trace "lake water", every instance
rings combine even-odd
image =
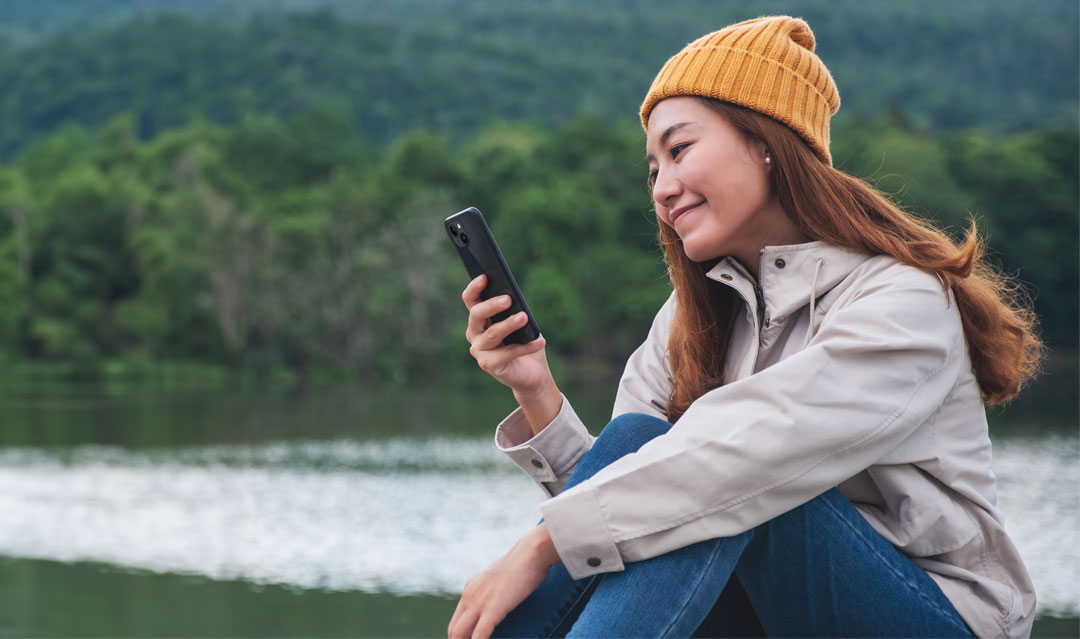
[[[514,403],[500,387],[484,386],[482,391],[430,389],[420,394],[339,391],[293,395],[110,392],[100,388],[16,391],[0,400],[0,566],[4,606],[0,614],[0,636],[162,636],[442,636],[463,582],[498,556],[537,520],[542,493],[491,446],[491,430]],[[1076,376],[1074,370],[1047,380],[1005,413],[991,415],[1001,507],[1038,590],[1041,635],[1069,635],[1080,610],[1080,444],[1076,430]],[[594,433],[606,421],[611,385],[568,393]]]

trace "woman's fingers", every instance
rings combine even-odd
[[[466,332],[466,339],[471,343],[488,329],[491,317],[511,306],[511,299],[509,295],[499,295],[487,300],[480,300],[486,281],[486,275],[481,275],[470,282],[462,294],[462,299],[469,311],[468,325]]]
[[[483,333],[488,328],[488,320],[493,316],[499,312],[507,309],[512,304],[509,296],[505,295],[497,296],[485,301],[474,304],[470,310],[469,315],[468,327],[466,335],[467,340],[472,343],[475,337]]]
[[[475,352],[474,356],[479,366],[486,371],[494,371],[500,369],[509,362],[519,357],[537,352],[547,344],[542,336],[528,343],[506,346],[491,350]]]
[[[527,315],[523,310],[499,322],[494,323],[478,334],[473,334],[471,351],[475,357],[478,352],[495,349],[502,345],[504,339],[527,323]]]
[[[448,626],[448,639],[465,638],[488,639],[494,631],[495,625],[505,616],[505,612],[497,616],[497,611],[492,611],[492,605],[497,603],[497,599],[492,593],[490,586],[483,578],[484,574],[478,574],[468,581],[459,600],[458,605]]]
[[[495,624],[490,615],[482,615],[480,619],[477,622],[473,630],[472,637],[475,639],[489,639],[494,630]]]
[[[467,638],[471,637],[474,628],[479,615],[476,611],[462,606],[459,599],[459,605],[448,627],[448,639],[455,639],[461,637]]]
[[[464,638],[468,639],[472,636],[479,614],[472,610],[456,613],[448,628],[448,639]]]
[[[476,630],[484,612],[484,605],[490,598],[485,589],[477,585],[481,575],[473,575],[466,583],[448,628],[448,638],[453,639],[460,637],[469,638],[477,636]]]
[[[466,338],[471,343],[473,334],[479,334],[484,329],[475,332],[474,328],[477,324],[472,312],[473,307],[480,303],[483,289],[486,283],[486,275],[482,274],[471,281],[462,292],[462,300],[469,312],[469,317],[468,326],[466,332]],[[483,325],[482,320],[479,325]]]
[[[545,345],[545,341],[540,337],[527,344],[503,345],[503,341],[510,335],[527,324],[528,320],[527,314],[523,311],[510,316],[498,322],[492,323],[492,317],[508,309],[513,304],[509,295],[500,295],[487,300],[479,299],[487,278],[482,275],[471,281],[462,294],[462,299],[469,311],[468,325],[465,336],[471,345],[470,352],[481,368],[489,373],[500,370],[509,362],[519,357],[540,351]]]
[[[471,281],[463,291],[462,296],[463,301],[469,310],[480,300],[480,296],[486,284],[486,275],[482,274]]]

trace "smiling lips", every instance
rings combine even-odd
[[[692,211],[705,202],[699,202],[699,203],[677,209],[672,212],[671,220],[671,224],[674,225],[678,219],[679,219],[685,214]]]

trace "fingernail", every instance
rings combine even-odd
[[[504,306],[509,304],[510,300],[509,296],[504,295],[499,297],[498,301],[499,305]]]
[[[520,312],[522,313],[519,313],[516,319],[516,323],[521,324],[525,322],[527,318],[527,316],[525,312]]]

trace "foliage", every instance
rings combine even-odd
[[[632,117],[654,73],[669,55],[710,28],[772,12],[805,16],[816,31],[820,53],[837,79],[843,99],[839,120],[872,115],[897,104],[918,124],[935,130],[974,127],[1000,132],[1076,122],[1078,86],[1077,4],[1063,0],[1022,3],[1009,0],[885,3],[840,0],[729,2],[685,0],[657,3],[623,0],[567,1],[431,0],[312,0],[294,3],[241,3],[214,0],[73,0],[0,3],[0,157],[10,157],[29,142],[72,121],[94,129],[121,112],[132,113],[136,135],[146,140],[198,117],[233,126],[254,113],[286,118],[320,104],[333,103],[373,143],[384,144],[418,127],[438,131],[460,140],[497,120],[534,121],[548,127],[566,124],[584,109],[610,121]],[[289,6],[323,7],[315,11],[285,12]]]
[[[603,363],[614,372],[643,338],[653,315],[669,292],[644,182],[641,129],[632,120],[612,125],[594,116],[582,116],[551,132],[526,124],[496,123],[457,143],[429,131],[415,130],[385,148],[368,147],[341,110],[326,106],[282,120],[252,115],[231,128],[198,121],[140,142],[134,116],[120,116],[93,132],[70,126],[30,145],[15,163],[0,167],[0,355],[11,361],[99,363],[104,370],[151,370],[153,362],[190,362],[299,379],[428,379],[465,370],[464,313],[459,296],[467,277],[441,227],[442,218],[470,204],[484,210],[555,354]],[[967,130],[934,137],[894,113],[837,128],[833,150],[839,166],[890,191],[908,207],[957,230],[974,213],[1004,266],[1031,284],[1048,339],[1060,346],[1076,347],[1078,202],[1077,130],[1049,128],[1001,137]]]

